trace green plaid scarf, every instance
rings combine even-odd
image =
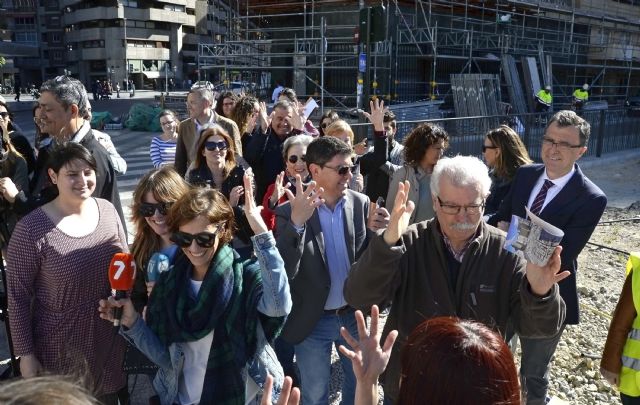
[[[191,298],[189,292],[189,279],[192,272],[192,265],[183,253],[179,251],[173,271],[163,273],[154,287],[147,310],[147,324],[167,347],[172,343],[194,341],[202,338],[215,329],[213,341],[209,356],[200,404],[245,405],[246,363],[256,354],[258,321],[262,324],[267,340],[272,341],[278,335],[285,321],[285,317],[271,318],[257,312],[257,304],[263,292],[259,264],[256,259],[244,263],[228,244],[220,248],[214,257],[195,301]]]

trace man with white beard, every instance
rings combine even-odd
[[[409,182],[400,182],[388,227],[370,240],[369,245],[351,269],[344,287],[344,296],[348,304],[357,309],[366,310],[374,304],[383,306],[392,305],[381,341],[393,330],[398,330],[399,334],[382,381],[385,394],[385,404],[396,403],[400,382],[400,354],[407,338],[415,327],[427,319],[440,316],[452,316],[482,322],[504,336],[509,326],[528,337],[551,337],[559,331],[565,317],[565,305],[559,294],[557,282],[569,276],[569,271],[560,272],[560,246],[556,249],[546,265],[539,267],[504,249],[505,236],[503,232],[485,223],[482,218],[491,183],[486,166],[478,158],[466,156],[439,159],[431,178],[431,191],[436,218],[408,225],[415,204],[408,200]]]

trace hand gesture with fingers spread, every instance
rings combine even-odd
[[[399,182],[398,189],[387,228],[384,234],[384,241],[390,246],[394,246],[408,227],[411,214],[415,208],[415,204],[408,199],[409,193],[410,185],[409,181]]]
[[[272,194],[270,198],[271,207],[275,207],[278,203],[278,202],[282,197],[285,193],[285,189],[287,189],[291,184],[287,182],[285,185],[285,180],[286,176],[284,170],[278,174],[274,183],[274,189]]]
[[[343,327],[341,327],[340,333],[353,350],[350,350],[343,345],[339,347],[340,352],[351,360],[355,376],[359,383],[371,384],[375,384],[380,374],[385,370],[391,355],[391,350],[399,333],[395,330],[390,332],[385,340],[383,348],[379,344],[382,331],[379,327],[379,308],[374,304],[371,309],[371,316],[370,329],[368,332],[362,311],[356,311],[355,315],[357,323],[359,339],[357,340]]]
[[[363,112],[363,114],[373,125],[375,131],[380,132],[384,132],[384,102],[380,99],[370,101],[370,105],[371,113]]]
[[[291,204],[291,220],[294,225],[301,228],[311,216],[316,208],[324,203],[324,199],[322,197],[324,190],[313,181],[308,184],[306,190],[303,190],[302,181],[300,175],[296,174],[296,193],[295,197],[289,189],[285,189],[285,192]]]
[[[260,102],[259,105],[260,109],[259,116],[260,114],[261,128],[263,133],[267,133],[266,132],[271,123],[271,121],[272,115],[268,115],[267,112],[266,102]]]
[[[557,283],[569,276],[571,272],[567,271],[560,272],[561,263],[560,254],[562,250],[562,246],[557,246],[545,266],[538,266],[530,262],[527,263],[526,268],[526,277],[531,287],[531,291],[538,296],[543,296],[547,295],[555,283]]]

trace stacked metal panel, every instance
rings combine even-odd
[[[527,98],[529,105],[531,111],[535,111],[535,96],[539,90],[544,86],[541,84],[540,79],[538,72],[537,62],[535,57],[522,57],[522,66],[524,79]]]
[[[497,115],[499,113],[497,108],[498,96],[499,80],[497,75],[481,74],[450,74],[454,106],[457,117]]]
[[[502,70],[507,86],[509,96],[513,109],[512,113],[521,114],[529,112],[526,104],[524,91],[523,91],[516,64],[514,57],[508,54],[502,56],[501,60]]]

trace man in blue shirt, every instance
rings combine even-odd
[[[359,257],[367,245],[372,232],[385,227],[389,214],[383,207],[369,213],[370,201],[366,195],[348,189],[354,167],[351,159],[352,151],[348,145],[334,137],[323,137],[315,140],[308,146],[305,159],[313,180],[304,191],[300,179],[296,183],[298,187],[295,197],[288,189],[289,202],[276,208],[276,234],[277,246],[284,260],[292,291],[293,307],[281,335],[285,341],[295,346],[296,357],[301,376],[303,401],[305,405],[327,404],[331,367],[331,347],[341,345],[349,346],[340,335],[340,327],[344,327],[352,333],[358,333],[353,308],[347,305],[342,290],[351,266]],[[353,404],[355,392],[355,379],[350,360],[340,354],[342,367],[345,375],[342,391],[342,404]]]

